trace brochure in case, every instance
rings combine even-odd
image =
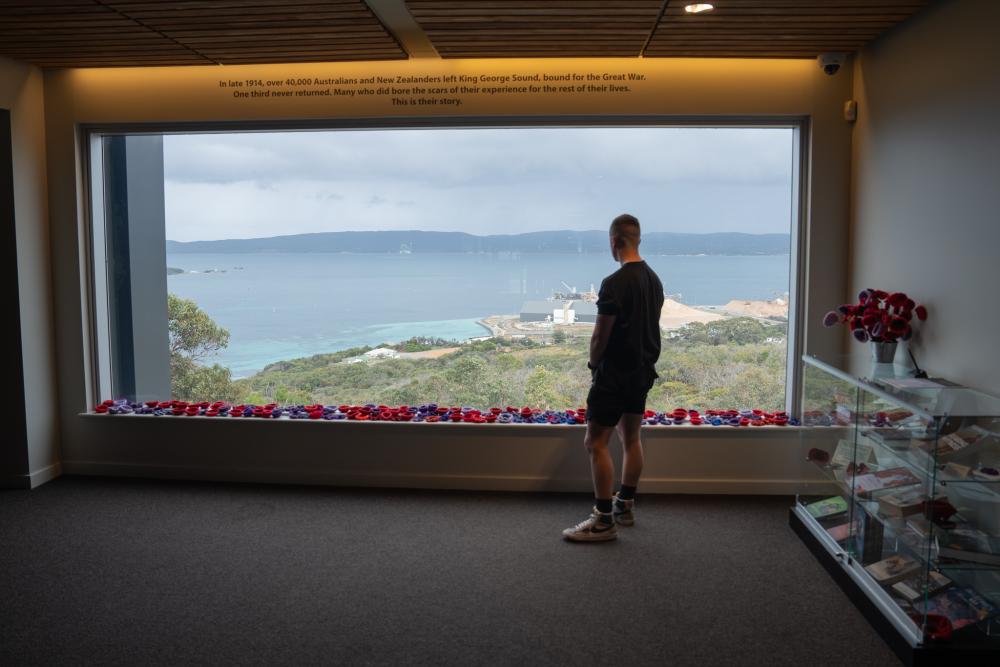
[[[955,587],[944,591],[924,601],[918,601],[914,603],[914,607],[918,612],[941,615],[947,617],[955,630],[987,619],[995,615],[998,610],[994,605],[972,589]]]
[[[931,438],[914,440],[913,445],[923,451],[931,458],[941,462],[946,461],[960,454],[968,455],[980,449],[992,439],[992,433],[980,427],[972,426],[955,432],[942,435],[935,440]]]
[[[879,512],[884,515],[894,517],[903,517],[921,513],[924,508],[927,498],[922,489],[911,489],[882,495],[878,499]]]
[[[928,597],[940,592],[952,584],[952,580],[937,571],[929,571],[925,584],[925,579],[919,575],[905,579],[892,585],[892,590],[909,602],[914,602],[925,597],[925,592]]]
[[[848,522],[831,527],[827,529],[828,534],[837,542],[844,542],[850,537],[850,523]]]
[[[844,439],[840,439],[835,450],[830,462],[836,466],[846,467],[853,461],[857,461],[857,463],[875,463],[876,460],[873,446],[859,439],[856,444]]]
[[[815,518],[819,519],[832,516],[846,512],[848,508],[847,500],[839,496],[834,496],[806,505],[805,509]]]
[[[896,554],[864,568],[880,585],[887,586],[902,580],[918,572],[921,568],[920,562],[902,554]]]
[[[956,528],[950,531],[943,531],[936,536],[938,554],[940,558],[990,565],[1000,565],[1000,539],[993,537],[982,531],[974,528]]]
[[[907,467],[898,467],[861,475],[854,477],[854,491],[862,497],[870,497],[874,492],[895,488],[920,484],[921,480],[912,474]]]

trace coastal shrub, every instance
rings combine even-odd
[[[769,339],[783,339],[786,334],[786,325],[778,325],[765,323],[750,317],[739,317],[704,323],[698,322],[690,323],[683,327],[668,333],[667,340],[680,343],[718,345],[730,344],[741,345],[765,342]]]
[[[486,339],[463,344],[438,338],[415,338],[390,346],[401,352],[417,352],[458,346],[458,351],[435,358],[363,358],[364,353],[374,348],[366,346],[272,363],[249,378],[232,381],[228,369],[199,362],[213,351],[228,343],[228,335],[190,301],[171,298],[171,380],[173,397],[182,400],[225,400],[239,403],[322,404],[359,404],[414,405],[427,402],[482,407],[514,405],[545,409],[562,409],[584,405],[591,378],[586,366],[590,340],[584,336],[563,336],[548,346],[529,339]],[[698,409],[759,408],[770,411],[783,409],[786,349],[783,326],[763,323],[750,317],[707,323],[695,323],[664,335],[657,370],[660,377],[650,391],[647,403],[650,409],[661,410],[682,407]]]

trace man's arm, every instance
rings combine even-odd
[[[590,356],[589,363],[590,367],[596,367],[603,356],[607,346],[617,315],[597,314],[596,321],[590,343]]]

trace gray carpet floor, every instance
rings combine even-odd
[[[568,543],[560,530],[585,518],[593,502],[585,495],[422,491],[198,483],[63,477],[32,491],[0,491],[0,664],[71,664],[578,665],[898,666],[898,661],[786,524],[791,498],[639,495],[636,527],[621,530],[618,541],[595,544]]]

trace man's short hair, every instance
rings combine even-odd
[[[620,236],[624,238],[629,242],[633,244],[638,245],[641,233],[639,222],[637,218],[629,214],[621,214],[613,220],[610,227],[609,234],[613,236]]]

